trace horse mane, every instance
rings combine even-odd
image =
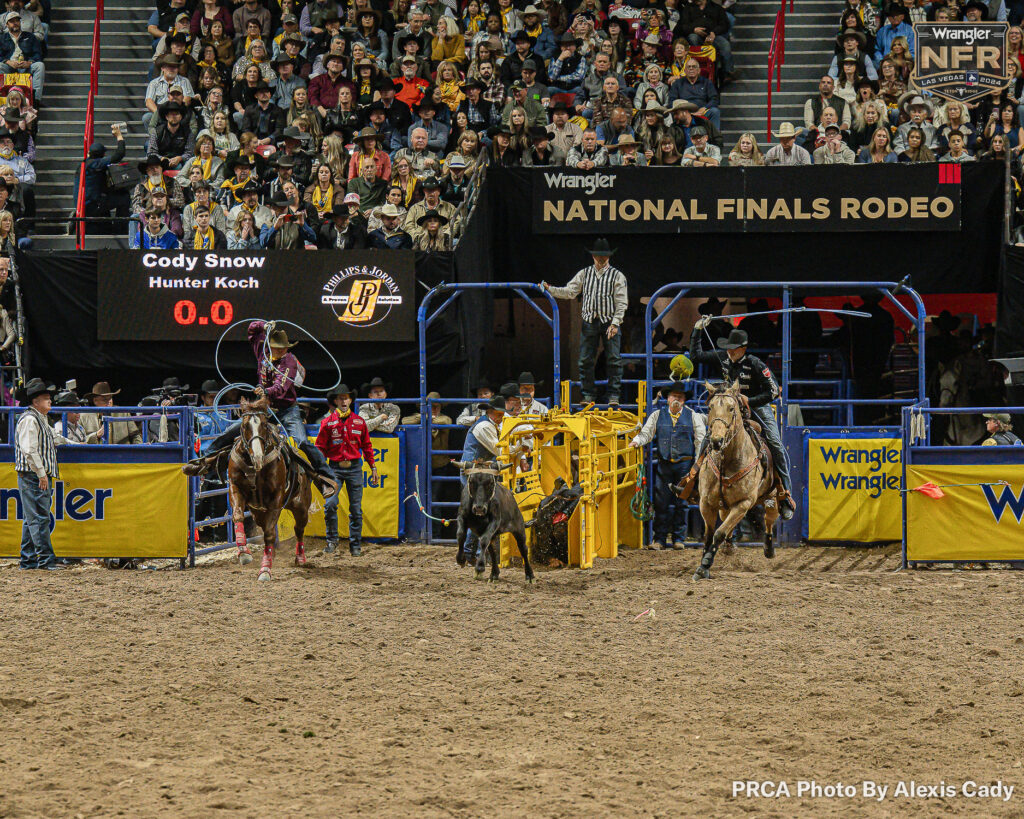
[[[240,398],[240,407],[242,413],[253,412],[266,414],[269,410],[269,398],[265,395],[254,401],[250,401],[244,398]]]

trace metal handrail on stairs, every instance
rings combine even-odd
[[[785,29],[787,0],[781,0],[780,8],[777,13],[768,54],[767,77],[767,106],[766,141],[770,142],[772,138],[772,98],[773,72],[775,75],[775,90],[781,91],[781,71],[785,61]],[[789,12],[793,13],[793,0],[788,0]]]
[[[95,99],[98,92],[98,82],[100,63],[100,25],[104,15],[104,0],[96,0],[96,16],[94,23],[90,64],[90,86],[86,114],[84,134],[83,157],[80,167],[76,205],[76,216],[80,219],[85,216],[85,168],[89,155],[89,150],[94,138]],[[78,221],[76,249],[80,250],[84,249],[85,231],[85,221]]]

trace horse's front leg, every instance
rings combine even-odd
[[[295,565],[304,566],[307,562],[304,546],[304,534],[308,521],[308,512],[311,496],[308,481],[299,486],[289,507],[294,517],[294,528],[296,540],[295,555]]]
[[[264,533],[264,554],[258,578],[261,581],[270,581],[272,566],[278,539],[277,527],[280,510],[275,512],[268,511],[264,513],[261,523],[261,527]]]
[[[252,553],[247,544],[244,524],[245,508],[245,501],[242,494],[233,481],[229,480],[228,492],[232,510],[232,517],[239,564],[246,565],[252,562]]]
[[[694,580],[706,579],[710,577],[710,567],[713,561],[715,552],[712,541],[716,525],[718,521],[718,507],[709,497],[711,493],[707,491],[702,491],[699,506],[705,529],[704,538],[704,548],[701,561],[693,576]]]

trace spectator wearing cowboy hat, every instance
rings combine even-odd
[[[400,412],[396,404],[385,402],[391,385],[379,377],[375,377],[369,382],[362,385],[361,391],[367,395],[368,401],[364,401],[360,406],[359,411],[360,416],[365,419],[370,432],[393,433],[399,424]]]
[[[349,181],[347,188],[346,203],[350,195],[354,194],[359,197],[358,202],[360,212],[364,213],[384,203],[389,185],[387,181],[378,177],[376,162],[363,162],[360,175],[353,178]]]
[[[779,130],[772,134],[780,141],[765,153],[765,165],[812,165],[810,154],[802,147],[795,144],[795,138],[804,129],[797,129],[789,122],[784,122],[779,125]]]
[[[11,106],[5,106],[0,113],[7,131],[12,134],[14,151],[27,159],[30,163],[34,163],[36,154],[35,144],[30,132],[22,126],[27,117],[18,108]]]
[[[423,181],[422,186],[424,198],[410,207],[403,223],[403,227],[411,236],[416,237],[424,230],[420,221],[427,212],[432,210],[444,217],[446,224],[455,218],[455,206],[441,199],[441,182],[435,177],[429,177]]]
[[[370,232],[368,238],[370,247],[377,249],[413,249],[413,241],[409,233],[401,228],[402,213],[397,206],[389,202],[381,207],[379,211],[382,227]]]
[[[263,228],[273,225],[276,216],[270,208],[259,203],[259,197],[260,189],[254,181],[250,180],[238,192],[241,197],[241,201],[229,210],[228,215],[229,226],[236,225],[241,212],[245,211],[252,215],[254,220],[256,229],[262,233]]]
[[[266,201],[278,192],[282,190],[285,182],[295,182],[295,170],[296,162],[294,157],[278,152],[272,156],[271,164],[276,172],[274,178],[264,185],[262,198]]]
[[[379,486],[379,477],[370,436],[370,427],[361,413],[357,415],[352,410],[355,393],[342,383],[327,396],[327,403],[333,409],[321,421],[315,444],[326,460],[340,490],[325,502],[326,553],[333,553],[337,548],[339,538],[338,527],[338,507],[341,486],[344,486],[348,496],[349,512],[349,549],[352,556],[361,556],[362,516],[361,502],[363,486],[362,458],[371,466],[371,486]]]
[[[88,435],[81,423],[82,413],[70,410],[80,408],[82,404],[81,400],[73,389],[60,390],[52,399],[52,405],[56,408],[68,409],[69,411],[61,414],[61,418],[54,426],[54,435],[62,437],[70,444],[93,444],[98,443],[97,433]]]
[[[462,86],[466,97],[460,103],[457,113],[465,113],[467,121],[467,127],[480,134],[499,121],[500,116],[494,105],[483,97],[483,93],[486,89],[485,83],[478,79],[470,79]]]
[[[441,199],[457,208],[464,201],[467,190],[470,184],[470,179],[466,172],[466,161],[461,155],[455,154],[448,159],[446,168],[447,172],[441,182]]]
[[[616,144],[607,147],[610,166],[629,166],[644,167],[648,164],[645,155],[639,152],[640,144],[631,133],[620,136]]]
[[[1022,441],[1013,431],[1012,419],[1009,413],[982,413],[986,420],[985,427],[990,436],[981,442],[983,446],[1022,446]]]
[[[549,86],[553,85],[545,66],[545,62],[541,56],[536,54],[534,48],[535,40],[524,31],[520,30],[512,37],[513,51],[502,61],[499,73],[500,78],[506,89],[510,88],[514,81],[521,79],[523,62],[532,58],[537,67],[537,81]]]
[[[322,117],[326,117],[329,110],[337,107],[338,91],[342,86],[353,87],[351,82],[344,77],[345,57],[340,54],[330,53],[324,57],[326,72],[310,79],[308,98],[310,104],[317,109]]]
[[[699,109],[693,103],[683,100],[674,100],[669,108],[669,133],[673,138],[680,154],[693,143],[689,132],[695,127],[703,127],[708,131],[710,143],[723,148],[723,139],[720,131],[711,124],[710,120],[695,113]]]
[[[183,91],[183,105],[189,105],[194,95],[193,87],[187,78],[179,77],[179,60],[170,55],[164,55],[155,62],[155,67],[160,73],[148,84],[145,99],[145,105],[148,112],[142,116],[143,123],[149,130],[153,120],[159,115],[159,106],[168,101],[169,97],[169,89],[173,86],[179,86]]]
[[[886,11],[887,23],[879,28],[875,36],[875,62],[877,67],[890,51],[892,42],[896,37],[903,37],[907,39],[909,53],[914,53],[914,36],[913,27],[906,22],[906,9],[898,3],[892,1]]]
[[[551,108],[552,123],[546,127],[551,137],[552,145],[562,150],[567,157],[569,152],[582,143],[583,129],[574,122],[570,121],[570,110],[563,100],[558,100]]]
[[[574,95],[574,102],[578,99],[582,100],[584,93],[583,81],[587,74],[588,66],[587,62],[579,52],[583,42],[568,31],[559,38],[559,53],[550,63],[548,84],[551,88]]]
[[[93,437],[99,442],[105,441],[111,445],[142,444],[142,435],[136,423],[132,421],[112,421],[106,426],[102,418],[107,417],[117,418],[130,417],[129,413],[122,412],[114,413],[92,412],[83,414],[81,423],[88,436]],[[85,401],[91,401],[93,406],[101,408],[114,406],[113,397],[119,394],[120,390],[113,391],[109,383],[101,381],[94,384],[91,390],[83,397]]]
[[[487,403],[493,397],[494,393],[491,385],[484,380],[480,380],[475,386],[473,392],[474,396],[478,401],[483,403],[474,403],[466,404],[456,421],[458,425],[466,427],[472,426],[479,418],[483,416],[486,410]]]
[[[166,162],[166,168],[177,169],[190,160],[195,153],[195,136],[182,122],[185,109],[179,102],[169,101],[158,107],[159,114],[163,121],[151,132],[147,145],[147,155],[156,155]]]
[[[634,448],[644,447],[653,442],[657,458],[657,466],[654,496],[654,520],[652,549],[674,548],[679,549],[685,548],[686,530],[685,503],[671,491],[671,487],[682,482],[691,469],[696,453],[700,451],[706,432],[706,416],[692,410],[685,404],[688,388],[684,382],[675,381],[664,391],[667,395],[667,406],[660,406],[650,414],[639,433],[631,440],[630,446]]]
[[[567,157],[566,153],[556,145],[552,144],[550,132],[545,128],[538,126],[531,126],[528,131],[531,142],[531,149],[523,154],[523,165],[530,167],[561,166],[565,165]],[[628,134],[620,137],[620,141],[629,137]]]
[[[543,404],[537,400],[535,396],[537,386],[540,384],[531,371],[524,371],[519,374],[517,381],[518,389],[523,413],[545,415],[548,413],[548,408]]]
[[[304,134],[296,125],[289,125],[283,129],[276,156],[278,160],[284,157],[289,157],[293,159],[293,176],[296,184],[304,186],[309,184],[312,173],[312,159],[308,150],[313,144],[309,134]]]
[[[523,24],[523,31],[534,40],[534,52],[545,62],[552,60],[559,51],[556,38],[545,21],[547,14],[531,2],[521,13]]]
[[[901,97],[898,104],[899,111],[909,119],[899,126],[893,139],[893,150],[899,153],[904,151],[908,148],[907,137],[910,129],[914,127],[921,129],[925,137],[924,145],[933,150],[938,150],[940,141],[938,129],[929,121],[934,114],[934,107],[930,100],[915,92],[908,92]]]
[[[348,179],[351,180],[361,175],[363,165],[369,162],[376,165],[376,177],[384,181],[390,180],[392,171],[392,161],[380,143],[380,137],[374,127],[365,127],[352,139],[358,148],[353,153],[349,162]]]
[[[26,384],[25,395],[30,407],[19,418],[15,432],[14,460],[23,519],[21,548],[19,565],[21,569],[59,569],[50,539],[50,507],[53,499],[54,483],[60,476],[55,446],[73,442],[53,431],[48,422],[48,414],[51,408],[51,395],[56,388],[46,385],[40,378],[33,378]]]
[[[620,326],[628,305],[627,284],[625,275],[609,263],[614,251],[605,238],[598,238],[587,251],[593,257],[593,264],[580,270],[565,287],[553,287],[546,282],[541,282],[542,287],[558,299],[573,299],[582,296],[582,326],[580,344],[579,367],[584,404],[596,401],[595,366],[599,343],[604,342],[608,383],[607,400],[610,405],[619,403],[622,371]]]
[[[261,82],[252,90],[257,102],[245,108],[239,130],[251,132],[257,137],[257,145],[274,145],[283,138],[283,132],[287,124],[287,112],[283,109],[272,104],[273,88],[265,82]]]
[[[246,186],[255,185],[260,193],[258,166],[252,157],[242,153],[229,154],[223,166],[224,178],[219,187],[219,199],[226,208],[230,209],[242,201],[242,192]],[[255,137],[250,133],[247,137],[254,141]]]
[[[871,58],[866,52],[867,46],[867,37],[865,33],[857,29],[850,28],[843,31],[836,37],[836,43],[841,52],[834,56],[827,73],[834,79],[839,79],[841,63],[846,59],[852,57],[856,60],[858,74],[871,81],[878,81],[877,71]]]
[[[260,232],[260,243],[263,248],[284,249],[302,249],[307,243],[315,245],[317,240],[316,233],[307,221],[305,210],[300,210],[294,213],[289,210],[290,200],[283,190],[278,190],[269,203],[275,218],[270,225],[264,225]]]
[[[443,229],[449,222],[448,218],[434,209],[429,209],[417,221],[417,225],[420,229],[413,243],[414,249],[429,252],[443,252],[452,250],[452,238],[449,232]]]
[[[273,93],[271,101],[276,106],[287,109],[291,104],[294,90],[298,88],[307,88],[307,81],[296,71],[296,61],[286,53],[281,53],[274,57],[271,64],[278,74],[272,83]],[[290,38],[287,42],[292,43],[298,42]]]
[[[415,106],[413,123],[404,135],[396,131],[392,141],[392,150],[410,145],[413,132],[418,129],[423,129],[427,135],[426,148],[436,154],[442,154],[448,142],[450,131],[448,126],[436,120],[435,115],[439,108],[428,94]]]
[[[351,219],[348,206],[341,202],[336,202],[332,208],[330,218],[325,219],[318,232],[318,249],[365,249],[368,245],[368,238],[365,229],[360,221]]]

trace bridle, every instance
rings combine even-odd
[[[736,399],[732,398],[731,416],[731,420],[727,421],[722,418],[716,418],[711,421],[708,430],[709,433],[716,423],[720,423],[726,425],[728,434],[724,439],[719,451],[723,452],[734,439],[738,431],[736,421],[738,406]],[[720,396],[712,396],[711,401],[715,400]]]
[[[267,422],[267,414],[265,410],[253,409],[242,412],[240,419],[242,425],[239,437],[242,449],[249,459],[248,472],[254,469],[254,458],[252,450],[252,441],[257,441],[262,444],[264,451],[264,466],[273,461],[278,454],[281,441],[273,426]],[[249,422],[254,418],[262,418],[264,423],[260,424],[261,430],[257,435],[246,438],[244,433],[247,428],[251,429]]]

